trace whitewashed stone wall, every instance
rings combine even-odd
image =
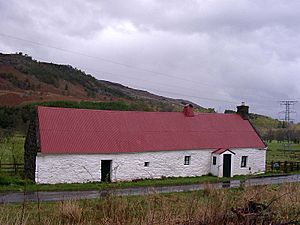
[[[243,175],[250,174],[261,173],[265,172],[266,154],[266,150],[258,149],[234,149],[233,152],[235,152],[234,159],[233,171],[233,175]],[[241,162],[242,156],[248,156],[247,164],[246,167],[242,168],[241,166]]]
[[[261,173],[265,172],[266,152],[266,150],[258,149],[252,149],[249,148],[245,149],[230,149],[231,151],[235,153],[236,154],[232,154],[229,150],[219,155],[217,154],[212,154],[211,161],[211,173],[216,176],[222,177],[223,175],[223,158],[224,154],[231,154],[232,158],[231,159],[231,176],[238,175],[245,175],[250,174]],[[248,156],[247,164],[246,167],[241,167],[241,162],[242,156]],[[212,165],[212,159],[213,155],[217,157],[217,161],[216,165]]]
[[[212,175],[216,176],[220,176],[220,174],[219,173],[221,164],[219,154],[212,154],[211,159],[211,171]],[[213,157],[216,157],[216,165],[213,165]]]
[[[47,183],[51,184],[60,183],[75,183],[94,182],[101,181],[101,160],[112,160],[111,177],[112,182],[148,178],[174,177],[199,176],[204,175],[210,172],[217,176],[223,176],[223,156],[222,154],[217,157],[217,163],[216,167],[212,167],[212,150],[187,150],[183,151],[168,151],[139,153],[117,154],[50,154],[46,155],[38,153],[36,160],[36,171],[35,178],[37,183]],[[266,151],[255,149],[230,149],[236,154],[232,156],[232,176],[263,172],[265,171],[265,165]],[[241,160],[242,156],[248,156],[247,167],[241,169]],[[184,156],[191,156],[191,161],[190,165],[184,165]],[[150,162],[149,167],[144,166],[144,162]]]
[[[140,153],[118,154],[88,154],[84,155],[74,154],[50,154],[48,155],[38,154],[36,160],[36,183],[48,183],[52,184],[57,183],[79,183],[101,181],[101,160],[112,160],[112,166],[111,181],[122,181],[146,178],[161,178],[162,176],[169,177],[200,176],[210,173],[211,155],[212,150],[187,150],[185,151],[167,151]],[[191,161],[190,165],[184,165],[184,156],[191,156]],[[144,167],[144,162],[150,162],[149,167]]]

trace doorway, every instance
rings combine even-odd
[[[223,177],[231,177],[231,154],[224,154],[223,157]]]
[[[101,160],[101,181],[104,182],[111,182],[111,168],[112,160]]]

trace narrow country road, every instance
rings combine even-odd
[[[58,191],[48,192],[44,191],[38,192],[25,192],[27,193],[18,192],[0,193],[0,204],[10,203],[27,202],[34,202],[41,201],[39,202],[68,200],[77,199],[93,199],[109,195],[123,196],[144,195],[156,193],[165,193],[180,192],[202,190],[208,185],[204,184],[192,184],[190,185],[164,186],[158,187],[136,187],[120,189],[108,190],[75,191]],[[226,182],[220,183],[213,183],[210,185],[214,188],[236,188],[242,185],[249,186],[276,184],[287,183],[300,182],[300,174],[294,174],[296,175],[291,175],[272,177],[267,177],[255,178],[249,179],[242,183],[240,180],[234,180]]]

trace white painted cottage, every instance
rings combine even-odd
[[[182,112],[144,112],[122,111],[94,110],[46,107],[38,107],[36,118],[31,122],[25,145],[25,173],[27,177],[34,180],[38,183],[75,183],[109,181],[115,182],[149,178],[199,176],[211,173],[219,177],[255,173],[261,173],[265,171],[266,151],[267,147],[248,119],[248,106],[243,105],[239,106],[237,114],[194,113],[191,105],[187,105]]]

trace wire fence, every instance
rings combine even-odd
[[[266,164],[266,170],[269,172],[283,172],[287,173],[295,171],[300,171],[300,162],[286,161],[271,161]]]
[[[22,175],[24,172],[24,164],[20,163],[1,163],[0,161],[0,174],[3,173],[1,174],[18,175]]]

